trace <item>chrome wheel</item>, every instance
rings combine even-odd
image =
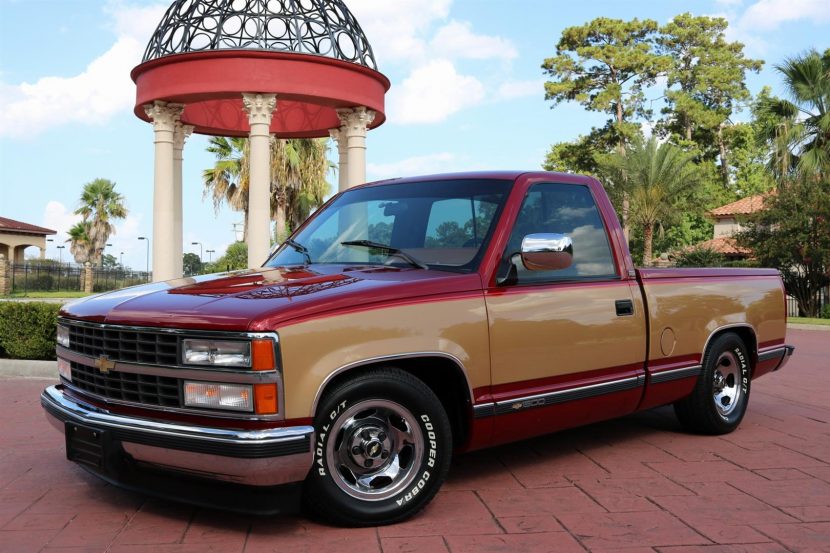
[[[360,402],[346,410],[331,429],[331,437],[327,444],[326,458],[334,481],[341,490],[354,498],[372,501],[380,501],[390,498],[408,486],[414,479],[424,451],[424,436],[417,420],[408,409],[397,403],[386,400],[373,399]]]
[[[724,417],[729,416],[739,403],[741,398],[742,391],[741,382],[741,368],[735,355],[730,351],[726,351],[719,356],[715,365],[713,373],[713,399],[719,414]]]

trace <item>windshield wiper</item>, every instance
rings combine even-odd
[[[348,246],[358,246],[385,251],[386,252],[391,255],[399,257],[412,265],[428,271],[429,267],[424,263],[418,260],[409,254],[397,248],[391,246],[368,240],[356,240],[354,241],[347,241],[341,242],[341,245]]]
[[[290,238],[288,238],[283,242],[293,248],[296,251],[304,256],[306,265],[310,265],[312,263],[309,251],[306,247]]]

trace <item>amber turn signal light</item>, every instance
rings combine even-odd
[[[255,412],[258,414],[274,414],[278,412],[277,389],[277,385],[273,383],[268,384],[258,384],[254,385],[255,403]]]
[[[272,340],[266,339],[252,340],[252,369],[256,371],[267,370],[272,370],[276,368],[274,354],[274,344]]]

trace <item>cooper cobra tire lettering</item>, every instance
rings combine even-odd
[[[433,391],[422,381],[411,374],[395,368],[379,368],[366,371],[352,378],[341,381],[325,392],[314,424],[316,431],[313,468],[306,478],[303,500],[307,509],[331,522],[356,526],[386,524],[406,519],[422,509],[436,494],[447,474],[452,453],[452,429],[443,406]]]
[[[431,468],[435,466],[437,455],[437,442],[435,432],[432,431],[433,427],[428,416],[424,414],[420,418],[424,423],[424,427],[427,431],[428,440],[430,445],[427,455],[426,464]],[[421,478],[411,490],[402,497],[395,501],[400,506],[414,498],[426,484],[430,477],[430,471],[425,470]]]

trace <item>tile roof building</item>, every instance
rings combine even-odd
[[[737,217],[754,213],[762,210],[768,194],[760,194],[747,197],[714,209],[709,212],[714,219],[714,235],[712,239],[696,244],[693,248],[708,248],[720,253],[730,259],[745,259],[751,255],[750,251],[737,245],[734,235],[746,228],[738,221]]]
[[[8,218],[0,216],[0,255],[15,263],[24,263],[24,252],[27,247],[33,246],[40,248],[40,257],[44,259],[46,248],[46,236],[55,235],[57,231]]]

